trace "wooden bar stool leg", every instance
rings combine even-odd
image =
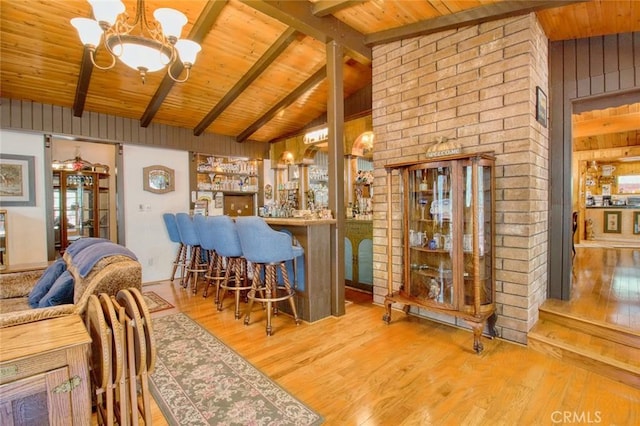
[[[231,273],[233,272],[234,264],[235,259],[231,258],[227,258],[227,264],[225,270],[224,277],[222,280],[222,285],[218,289],[218,293],[222,293],[218,299],[217,310],[222,311],[223,302],[226,295],[227,291],[228,284],[231,278]]]
[[[277,316],[277,307],[272,300],[275,297],[277,288],[277,277],[275,265],[266,265],[265,290],[265,295],[267,306],[267,314],[266,335],[271,336],[273,331],[271,321],[273,312]]]
[[[298,316],[295,302],[294,297],[295,299],[295,291],[291,287],[285,263],[281,263],[280,265],[282,276],[283,274],[284,285],[285,291],[292,296],[288,298],[293,313],[296,324],[300,324],[300,319]],[[294,269],[295,267],[295,261],[294,263]],[[295,269],[294,272],[295,275]]]
[[[247,306],[245,310],[245,315],[244,324],[249,326],[250,320],[250,316],[255,298],[256,293],[261,286],[260,276],[261,270],[261,264],[254,264],[253,271],[252,287],[249,291],[248,296],[248,301]]]
[[[241,292],[240,288],[244,287],[245,279],[245,270],[242,259],[237,258],[234,262],[235,270],[235,279],[234,281],[236,289],[234,290],[235,296],[235,319],[240,319],[240,300]]]
[[[184,258],[186,258],[186,251],[184,244],[180,244],[177,252],[176,257],[173,263],[172,273],[170,281],[173,283],[175,278],[176,273],[179,266],[181,268],[181,272],[180,279],[184,274]]]
[[[214,280],[215,263],[217,262],[218,256],[214,251],[209,251],[209,260],[206,273],[205,271],[205,287],[203,293],[203,297],[205,298],[207,297],[209,288]],[[217,299],[217,293],[216,296]]]

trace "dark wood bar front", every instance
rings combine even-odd
[[[299,284],[295,300],[299,316],[305,321],[312,322],[331,316],[331,290],[333,286],[331,271],[330,244],[330,227],[337,222],[333,219],[317,219],[311,220],[292,218],[265,218],[266,222],[275,230],[288,230],[304,249],[304,264],[305,268],[304,283]],[[287,305],[282,303],[282,310],[287,311]]]

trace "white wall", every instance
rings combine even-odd
[[[44,187],[44,137],[40,134],[0,130],[0,151],[4,154],[35,156],[35,196],[36,206],[15,207],[11,206],[0,206],[0,208],[7,210],[7,241],[8,245],[7,260],[9,266],[14,265],[45,262],[47,260],[45,194]]]
[[[124,145],[123,150],[124,165],[123,175],[125,180],[124,191],[124,217],[126,218],[125,231],[126,246],[135,253],[142,265],[142,279],[143,283],[169,279],[171,274],[171,264],[175,257],[178,246],[170,241],[161,215],[166,212],[188,212],[190,196],[189,189],[189,152],[131,145]],[[156,194],[143,190],[143,168],[153,165],[161,165],[175,170],[175,191],[164,194]]]

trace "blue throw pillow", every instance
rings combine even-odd
[[[32,289],[28,297],[29,305],[33,308],[37,308],[40,301],[47,293],[62,273],[66,271],[66,264],[64,260],[60,258],[48,267]]]
[[[44,297],[39,301],[38,307],[41,308],[73,303],[74,289],[74,279],[70,272],[67,270],[58,278]]]

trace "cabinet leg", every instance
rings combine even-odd
[[[497,320],[497,316],[494,312],[488,319],[487,321],[489,332],[489,333],[492,338],[499,337],[499,333],[496,327],[495,327]]]
[[[482,353],[482,352],[484,348],[482,341],[481,342],[483,327],[483,323],[475,323],[474,325],[473,323],[474,345],[474,351],[478,354]]]
[[[391,318],[391,310],[392,302],[387,300],[386,299],[384,305],[385,303],[386,312],[384,313],[382,318],[383,320],[387,325],[390,324]]]

